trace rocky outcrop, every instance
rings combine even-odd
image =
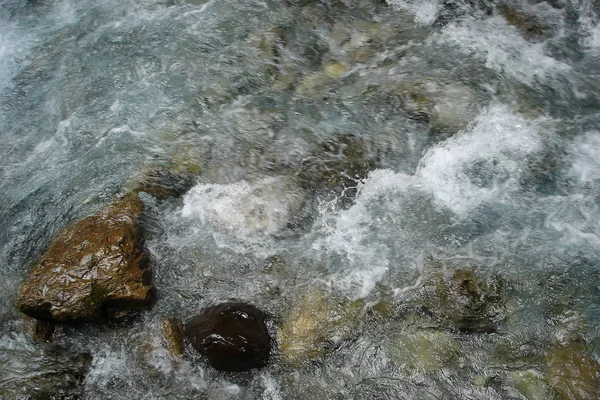
[[[20,311],[27,315],[38,319],[60,321],[99,319],[119,316],[131,309],[148,307],[153,300],[152,271],[143,248],[142,230],[138,223],[143,209],[143,203],[136,194],[130,194],[111,205],[100,213],[69,224],[56,235],[45,252],[35,264],[30,273],[18,290],[16,305]]]
[[[260,310],[251,304],[230,302],[211,306],[204,309],[187,323],[185,329],[185,335],[195,349],[206,356],[210,365],[219,370],[230,372],[239,372],[266,366],[270,357],[272,340],[266,325],[266,315]]]

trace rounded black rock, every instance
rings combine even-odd
[[[251,369],[264,367],[268,362],[271,350],[272,341],[265,323],[266,315],[256,307],[250,304],[229,302],[211,306],[204,309],[187,323],[185,329],[185,335],[196,350],[207,357],[210,364],[215,368],[222,371],[235,372],[246,371]]]

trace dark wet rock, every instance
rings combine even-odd
[[[600,388],[600,365],[592,355],[587,345],[582,341],[574,341],[569,343],[559,345],[554,347],[548,354],[546,359],[548,364],[547,378],[554,390],[558,392],[560,400],[574,400],[597,399]]]
[[[503,279],[495,275],[488,278],[479,276],[471,269],[456,269],[449,274],[441,272],[434,272],[426,279],[423,285],[425,297],[422,301],[422,306],[425,312],[431,315],[447,327],[465,332],[491,333],[497,331],[497,322],[501,319],[504,302],[505,283]]]
[[[309,157],[304,160],[299,176],[304,186],[316,189],[324,189],[337,190],[356,186],[359,181],[366,178],[368,173],[375,167],[375,160],[362,139],[352,135],[342,135],[337,138],[324,141],[319,146]]]
[[[75,353],[54,345],[39,343],[34,346],[27,345],[16,340],[0,351],[0,398],[8,399],[76,399],[81,394],[83,382],[91,366],[92,357],[88,354]]]
[[[161,332],[164,340],[165,340],[169,353],[175,358],[179,358],[183,356],[184,348],[184,334],[183,329],[180,323],[176,318],[172,317],[165,317],[161,322]]]
[[[26,330],[34,341],[42,341],[47,342],[51,341],[57,324],[53,321],[47,320],[42,320],[36,319],[25,315],[24,320],[24,326]]]
[[[16,305],[19,310],[29,316],[44,320],[65,321],[99,319],[121,315],[131,309],[150,307],[153,299],[152,271],[143,248],[143,237],[139,222],[143,208],[143,203],[136,194],[131,194],[113,203],[98,214],[71,223],[57,233],[45,252],[35,264],[29,275],[18,289]]]
[[[206,356],[211,366],[219,370],[230,372],[238,372],[266,366],[270,358],[272,340],[266,325],[266,315],[260,310],[251,304],[230,302],[211,306],[204,309],[187,323],[185,329],[185,335],[195,349]]]

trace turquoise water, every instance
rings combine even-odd
[[[597,4],[589,0],[536,2],[414,1],[207,1],[5,1],[0,2],[0,291],[0,392],[6,399],[41,392],[42,381],[67,380],[48,390],[70,390],[86,399],[237,398],[529,399],[518,388],[516,372],[544,376],[543,357],[554,344],[576,337],[586,344],[590,357],[598,358],[600,259],[600,29]],[[14,305],[14,290],[57,231],[69,222],[93,213],[114,199],[147,165],[182,165],[200,170],[196,185],[180,199],[158,201],[147,194],[147,248],[152,256],[159,299],[153,309],[125,323],[59,327],[54,346],[30,343]],[[185,320],[204,305],[233,298],[251,302],[273,314],[275,332],[298,297],[316,285],[332,296],[373,304],[384,299],[395,307],[395,317],[376,322],[366,317],[348,333],[333,334],[334,349],[313,362],[291,367],[278,357],[264,370],[241,376],[220,375],[191,353],[179,364],[172,363],[160,338],[159,320],[166,314]],[[433,258],[461,266],[475,266],[482,275],[499,274],[507,281],[506,302],[495,335],[450,333],[454,355],[429,372],[389,344],[420,323],[402,319],[404,305],[421,301],[419,288]],[[334,143],[356,137],[371,172],[329,190],[302,185],[302,173],[336,165],[337,149],[323,151],[323,143]],[[495,360],[494,350],[504,343],[528,353],[517,361]],[[90,365],[77,389],[64,376]],[[285,261],[280,269],[268,269],[273,255]],[[514,16],[513,8],[535,17],[533,21]]]

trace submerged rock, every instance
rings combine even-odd
[[[181,151],[173,156],[174,158],[170,166],[152,166],[148,165],[141,168],[135,176],[126,183],[125,188],[132,193],[146,192],[158,200],[162,200],[173,197],[174,198],[181,196],[186,192],[194,185],[197,176],[200,172],[200,168],[198,164],[190,161],[185,152]]]
[[[282,176],[268,177],[252,183],[242,181],[227,185],[207,184],[201,184],[194,187],[185,197],[182,212],[183,217],[197,217],[242,236],[249,234],[260,233],[274,234],[283,230],[297,217],[300,211],[305,204],[307,195],[306,191],[298,185],[295,178]]]
[[[475,105],[475,95],[469,87],[459,84],[446,84],[431,80],[427,80],[420,82],[401,82],[390,86],[386,89],[391,96],[398,96],[403,109],[415,119],[428,123],[434,136],[444,138],[453,134],[466,127],[472,116]]]
[[[549,38],[551,35],[551,28],[537,16],[529,14],[515,6],[504,4],[498,8],[500,13],[503,16],[508,24],[513,26],[520,31],[523,36],[530,41],[539,42]]]
[[[353,135],[342,135],[337,138],[324,141],[311,155],[305,159],[298,176],[304,185],[311,188],[337,190],[356,186],[359,181],[365,178],[375,165],[375,161],[363,140]]]
[[[533,371],[516,371],[509,374],[509,379],[514,382],[515,389],[527,399],[530,400],[555,400],[559,397],[557,394],[543,378],[540,374]]]
[[[39,343],[33,346],[24,341],[3,336],[4,346],[0,352],[0,398],[9,399],[75,399],[81,394],[83,382],[91,366],[92,357],[88,354],[79,354],[51,344]]]
[[[503,305],[503,295],[505,287],[504,281],[499,276],[493,276],[487,279],[477,276],[474,271],[467,269],[457,269],[449,276],[439,272],[434,273],[428,277],[424,283],[425,297],[422,301],[422,305],[427,312],[431,314],[449,328],[457,329],[461,331],[487,333],[497,331],[496,323],[500,316]]]
[[[266,325],[266,315],[260,310],[252,305],[244,303],[223,303],[205,308],[187,323],[185,329],[185,335],[196,350],[206,356],[211,366],[219,370],[230,372],[238,372],[266,366],[270,358],[272,340]]]
[[[64,321],[88,319],[96,319],[115,316],[117,312],[126,312],[130,309],[149,307],[153,299],[152,271],[143,248],[142,232],[139,222],[143,208],[143,203],[136,194],[131,194],[114,203],[100,213],[70,224],[57,233],[45,252],[35,264],[29,275],[18,289],[16,305],[19,310],[29,316],[44,320]]]
[[[329,297],[323,290],[314,288],[300,297],[290,311],[278,332],[277,338],[280,352],[284,359],[292,365],[322,357],[336,342],[350,335],[352,331],[359,324],[363,305],[361,301],[352,301],[342,298]]]
[[[458,354],[458,343],[447,333],[442,331],[428,330],[405,331],[393,336],[387,341],[387,348],[393,360],[399,364],[404,365],[408,368],[423,373],[434,372],[444,367],[457,358]]]
[[[561,400],[573,400],[596,399],[600,389],[600,365],[591,354],[585,343],[579,341],[557,346],[552,349],[547,356],[548,367],[547,378],[551,385],[558,393]]]

